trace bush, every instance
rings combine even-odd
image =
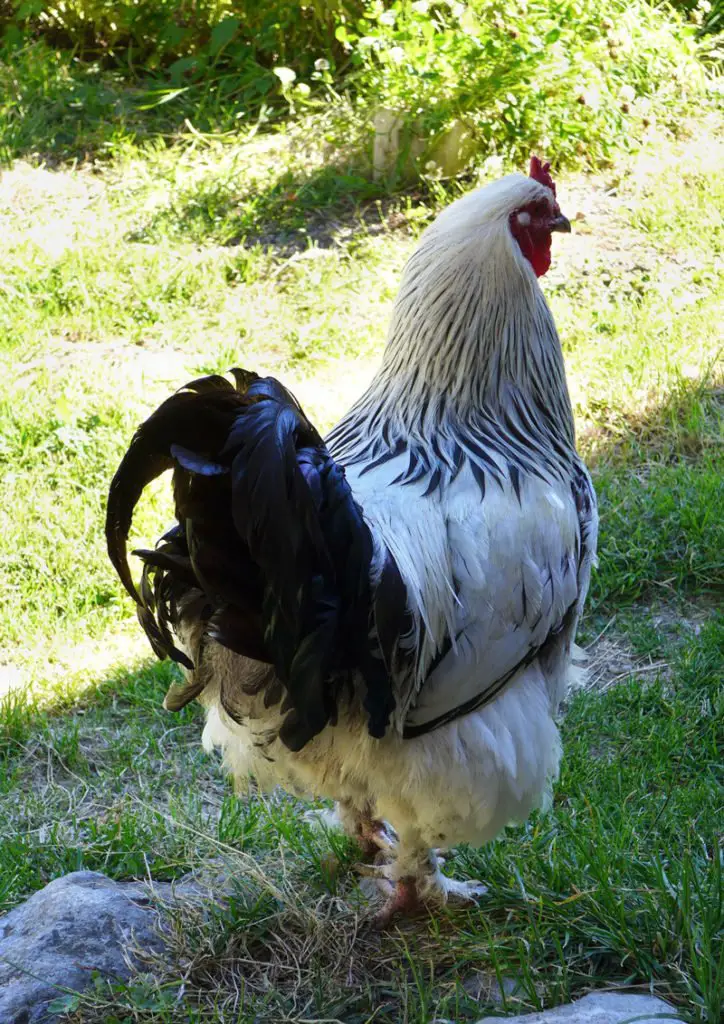
[[[639,0],[521,0],[513,6],[485,0],[471,0],[466,4],[399,0],[383,9],[381,4],[369,6],[363,32],[351,33],[344,28],[339,33],[360,67],[349,80],[367,114],[382,106],[398,114],[402,127],[401,152],[418,152],[417,167],[433,158],[453,125],[462,126],[470,139],[469,149],[520,162],[535,147],[553,154],[557,163],[602,163],[618,148],[635,143],[636,136],[657,116],[674,126],[685,102],[702,89],[703,74],[696,55],[695,29]]]
[[[674,129],[686,104],[701,92],[704,78],[697,54],[697,26],[646,0],[473,0],[264,0],[120,0],[59,0],[51,5],[34,0],[0,0],[0,22],[7,49],[36,38],[71,54],[76,66],[112,67],[116,74],[144,86],[137,109],[164,108],[164,127],[190,120],[199,131],[229,131],[246,121],[303,113],[319,115],[314,130],[333,144],[367,154],[368,163],[391,184],[423,174],[455,175],[474,157],[493,155],[519,164],[534,148],[550,153],[558,164],[603,164],[617,148],[634,146],[649,123],[658,118]]]
[[[224,65],[243,63],[250,55],[265,67],[292,59],[309,68],[316,57],[339,48],[334,33],[340,19],[361,15],[364,6],[361,0],[308,0],[300,3],[289,0],[246,0],[240,3],[229,0],[63,0],[49,4],[40,0],[11,0],[0,7],[0,21],[16,40],[22,34],[42,35],[51,45],[75,49],[84,60],[101,58],[148,69],[171,66],[180,61],[185,71],[195,66],[204,70],[210,63]]]
[[[364,8],[362,0],[273,0],[236,2],[221,0],[63,0],[49,4],[36,0],[0,0],[0,31],[7,50],[35,41],[72,54],[74,60],[116,70],[137,81],[154,77],[153,88],[147,98],[150,106],[183,96],[200,110],[199,120],[202,130],[235,127],[240,117],[254,118],[269,104],[287,110],[287,84],[297,76],[311,77],[315,61],[323,58],[335,65],[345,63],[344,48],[334,35],[339,22],[360,16]],[[189,112],[188,101],[184,106],[183,115]],[[296,69],[292,76],[289,63]]]

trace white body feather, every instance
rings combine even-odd
[[[264,789],[278,785],[299,796],[324,797],[373,809],[375,815],[393,823],[404,845],[417,851],[465,842],[481,845],[495,837],[507,823],[525,820],[533,808],[545,805],[558,772],[561,749],[550,696],[550,682],[536,662],[524,669],[491,704],[415,739],[404,739],[395,731],[375,741],[368,734],[363,714],[342,714],[337,726],[327,729],[297,753],[291,753],[278,740],[263,752],[254,745],[281,721],[264,709],[261,697],[249,700],[249,722],[242,726],[228,718],[212,691],[203,693],[202,702],[210,707],[202,741],[207,750],[220,746],[226,767],[240,785],[252,774]],[[238,657],[226,651],[218,656],[235,675],[243,668]],[[563,691],[570,680],[571,665],[562,665],[556,688]]]
[[[370,738],[360,709],[343,711],[339,722],[293,754],[278,739],[268,748],[263,739],[278,728],[281,718],[263,707],[263,697],[248,698],[247,723],[239,725],[223,712],[214,690],[208,687],[201,698],[210,708],[203,739],[205,747],[221,746],[228,771],[241,783],[251,775],[267,788],[279,785],[301,796],[325,797],[373,809],[375,815],[391,822],[413,851],[466,841],[481,846],[508,824],[525,820],[533,808],[545,805],[559,768],[561,748],[555,717],[561,700],[577,673],[570,654],[562,643],[559,657],[544,667],[537,659],[520,671],[491,703],[421,736],[403,740],[400,723],[382,741]],[[467,473],[461,474],[444,500],[425,498],[410,489],[385,487],[385,476],[396,471],[390,462],[381,470],[359,478],[351,471],[348,477],[369,521],[394,554],[413,599],[423,610],[433,638],[441,642],[446,630],[473,625],[427,681],[420,706],[424,716],[436,702],[449,705],[450,695],[471,692],[519,661],[532,635],[513,626],[520,616],[521,582],[526,579],[530,613],[541,614],[540,633],[544,635],[578,593],[574,575],[569,588],[561,585],[555,602],[546,597],[544,567],[574,548],[578,526],[571,497],[539,481],[531,481],[520,504],[511,489],[498,491],[482,502]],[[220,648],[213,652],[217,682],[250,671],[239,656]]]

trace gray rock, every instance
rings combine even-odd
[[[33,1024],[50,1019],[47,1004],[64,990],[82,991],[90,984],[93,971],[120,982],[129,978],[131,958],[127,949],[132,946],[160,954],[164,948],[162,929],[147,886],[140,883],[116,883],[99,872],[79,871],[55,880],[0,919],[0,1021],[4,1024]],[[171,885],[158,885],[159,895],[169,895]]]
[[[658,1024],[657,1015],[666,1014],[675,1020],[681,1020],[676,1015],[673,1007],[659,999],[648,995],[610,992],[590,994],[574,1003],[537,1013],[516,1015],[504,1018],[507,1024],[621,1024],[634,1018],[638,1018],[635,1024]],[[477,1022],[477,1024],[501,1024],[501,1018],[488,1016]]]

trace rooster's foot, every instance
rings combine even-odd
[[[356,869],[360,875],[374,879],[385,900],[383,907],[372,919],[373,926],[382,929],[388,927],[394,917],[399,914],[412,914],[426,907],[432,910],[447,905],[460,907],[475,904],[487,891],[487,886],[476,880],[459,880],[443,875],[439,868],[442,859],[436,855],[436,869],[430,874],[414,875],[399,877],[394,862],[385,862],[379,853],[375,864],[359,864]]]
[[[488,887],[478,880],[460,880],[446,876],[438,872],[431,884],[431,895],[425,894],[425,899],[434,902],[449,904],[456,906],[467,906],[477,903],[480,897],[487,893]],[[441,859],[437,862],[441,864]]]
[[[364,857],[372,859],[380,852],[392,858],[397,845],[397,838],[392,828],[384,821],[371,819],[360,821],[356,834],[356,838]]]
[[[379,930],[386,929],[397,914],[411,915],[422,909],[423,904],[420,898],[416,879],[412,876],[398,879],[381,910],[372,917],[371,926]]]

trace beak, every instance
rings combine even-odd
[[[571,231],[571,225],[569,220],[564,215],[559,213],[559,215],[549,222],[549,228],[552,232],[557,231],[555,232],[570,233]]]

